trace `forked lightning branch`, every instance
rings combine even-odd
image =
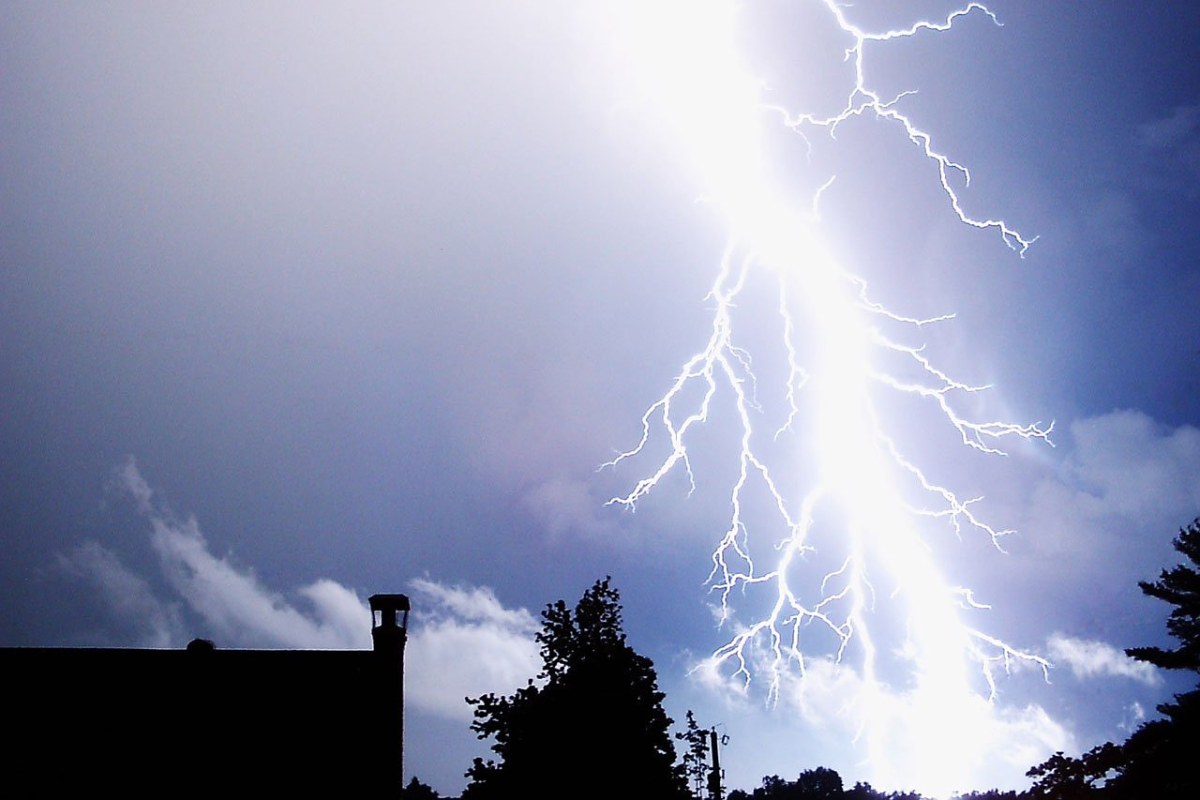
[[[826,0],[809,0],[829,14],[843,40],[849,80],[841,107],[821,113],[781,108],[764,99],[761,83],[745,67],[730,33],[737,25],[737,10],[725,3],[668,4],[670,10],[632,14],[631,52],[706,182],[705,198],[720,209],[733,232],[707,299],[713,310],[706,342],[686,360],[663,394],[644,411],[639,440],[603,466],[625,469],[634,461],[651,464],[629,490],[609,502],[632,509],[676,472],[696,488],[692,447],[701,426],[735,426],[726,530],[715,534],[710,581],[730,640],[712,654],[709,665],[746,687],[763,678],[772,702],[786,681],[803,678],[817,657],[851,670],[866,696],[885,685],[878,666],[880,604],[889,604],[888,624],[901,626],[911,694],[925,712],[946,723],[963,695],[995,697],[997,675],[1019,660],[1046,669],[1045,661],[967,623],[984,608],[970,590],[945,579],[934,560],[936,528],[988,539],[999,552],[1005,533],[979,514],[974,501],[907,452],[882,410],[880,397],[901,397],[930,411],[960,445],[984,456],[1003,456],[1005,440],[1048,440],[1051,426],[974,417],[971,396],[987,388],[954,376],[925,353],[924,340],[932,326],[952,324],[953,314],[928,320],[892,311],[853,270],[838,261],[818,235],[819,193],[808,208],[794,208],[775,187],[760,144],[761,124],[783,124],[798,134],[798,148],[870,117],[901,140],[939,186],[949,214],[1023,254],[1034,240],[998,219],[967,210],[970,174],[904,111],[906,94],[883,96],[870,85],[872,53],[900,39],[948,35],[966,17],[982,17],[998,26],[1000,20],[983,4],[971,3],[940,18],[876,33],[854,23],[854,8]],[[751,276],[762,272],[779,285],[775,318],[739,318],[739,302]],[[745,332],[766,322],[779,338],[770,372],[783,378],[770,385],[759,379]],[[770,461],[789,440],[810,462],[805,485],[796,485],[795,470]],[[761,401],[773,394],[785,421],[762,430]],[[801,566],[819,556],[827,566],[814,585],[800,585]],[[868,697],[858,706],[862,729],[871,734],[875,723]],[[744,608],[750,595],[760,598],[752,616]]]

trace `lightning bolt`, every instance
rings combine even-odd
[[[943,760],[955,751],[956,705],[966,694],[995,699],[997,675],[1022,661],[1047,670],[1047,662],[967,624],[966,617],[986,606],[942,576],[933,557],[937,529],[986,537],[999,551],[1008,530],[995,528],[976,512],[977,497],[964,497],[917,464],[889,431],[885,407],[897,397],[929,414],[963,446],[984,455],[1002,456],[1004,440],[1048,440],[1053,426],[977,418],[962,410],[985,387],[955,378],[924,352],[925,332],[954,319],[952,314],[923,319],[894,312],[874,297],[866,281],[841,265],[821,242],[820,198],[834,183],[830,177],[813,193],[811,208],[798,209],[775,179],[760,142],[765,118],[787,127],[809,146],[866,116],[893,128],[929,167],[953,213],[962,224],[995,234],[1022,257],[1034,240],[1003,221],[966,211],[956,186],[969,186],[970,170],[935,148],[934,138],[901,110],[910,92],[885,98],[868,82],[868,51],[897,40],[942,34],[970,15],[1001,23],[989,8],[973,1],[942,18],[880,33],[858,27],[834,0],[810,0],[825,10],[843,38],[850,76],[843,104],[828,113],[797,113],[763,100],[765,89],[744,67],[734,37],[738,11],[728,2],[640,5],[626,26],[639,77],[704,176],[707,201],[719,209],[731,234],[706,301],[713,311],[705,345],[685,361],[666,391],[643,412],[639,440],[601,467],[614,468],[639,457],[652,465],[630,490],[608,502],[631,510],[673,473],[681,472],[695,491],[692,445],[699,429],[720,413],[735,422],[737,469],[730,488],[728,525],[714,549],[708,582],[719,600],[719,619],[732,629],[731,638],[713,653],[708,666],[748,688],[753,678],[765,678],[770,703],[796,674],[802,682],[814,661],[853,666],[864,690],[856,708],[874,759],[885,759],[886,715],[871,716],[885,689],[880,663],[885,658],[900,659],[910,670],[909,690],[933,735],[929,745]],[[740,337],[739,302],[762,274],[770,277],[776,294],[773,355],[780,423],[759,431],[768,415],[759,399],[760,382],[749,345]],[[898,651],[882,653],[875,622],[885,615],[903,631]],[[742,622],[739,604],[753,606],[752,621]],[[665,437],[665,457],[650,455]]]

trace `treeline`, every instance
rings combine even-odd
[[[729,793],[728,800],[930,800],[919,793],[910,791],[896,791],[886,792],[874,789],[869,783],[857,782],[851,789],[844,788],[842,779],[836,771],[822,766],[814,769],[802,771],[796,781],[786,781],[776,775],[763,777],[762,785],[751,792],[736,790]],[[1024,800],[1024,795],[1011,791],[990,790],[985,792],[973,792],[953,796],[961,800]]]
[[[1200,571],[1200,518],[1181,530],[1172,545],[1187,561],[1161,573],[1157,581],[1141,581],[1138,585],[1145,594],[1172,605],[1167,622],[1167,632],[1181,644],[1170,650],[1154,647],[1138,647],[1125,650],[1129,657],[1166,669],[1195,673],[1198,681],[1196,687],[1157,707],[1163,718],[1143,723],[1124,743],[1103,743],[1077,758],[1058,753],[1026,773],[1035,780],[1026,797],[1056,800],[1193,800],[1200,797],[1200,772],[1195,761],[1200,734]]]
[[[486,695],[466,700],[474,707],[473,731],[482,739],[490,739],[496,759],[475,759],[462,800],[547,800],[572,797],[635,797],[659,800],[712,800],[725,796],[720,774],[710,769],[710,731],[701,728],[689,710],[685,730],[673,735],[683,746],[678,760],[652,661],[634,651],[625,641],[618,593],[607,577],[588,590],[573,609],[560,601],[545,608],[538,638],[543,665],[541,672],[511,696]],[[1200,771],[1193,760],[1200,737],[1200,685],[1158,708],[1163,718],[1142,724],[1124,743],[1105,743],[1076,758],[1060,752],[1026,772],[1033,785],[1023,792],[988,790],[956,795],[959,800],[1195,800],[1200,797]],[[1172,605],[1166,629],[1181,644],[1173,650],[1144,646],[1127,650],[1129,657],[1166,669],[1200,672],[1200,528],[1200,518],[1179,532],[1173,546],[1189,562],[1162,571],[1157,581],[1138,582],[1142,592]],[[927,800],[916,792],[880,792],[862,781],[847,789],[837,771],[818,766],[789,781],[771,774],[753,791],[733,790],[727,800]],[[404,792],[405,800],[432,800],[438,794],[415,779]]]

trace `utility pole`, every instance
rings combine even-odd
[[[708,781],[708,788],[710,800],[722,800],[721,772],[718,749],[718,738],[715,726],[711,730],[710,746],[712,757],[712,768],[709,774]]]

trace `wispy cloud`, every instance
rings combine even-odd
[[[333,649],[369,648],[369,610],[356,593],[327,578],[299,588],[295,593],[309,608],[301,610],[280,594],[265,587],[251,569],[212,553],[195,517],[180,518],[156,498],[131,458],[118,473],[118,479],[152,527],[150,540],[167,583],[203,621],[218,639],[239,646]]]
[[[1119,723],[1118,728],[1123,731],[1132,732],[1146,720],[1147,715],[1145,709],[1140,702],[1134,701],[1126,707],[1124,719]]]
[[[1076,677],[1082,679],[1112,676],[1129,678],[1149,686],[1159,686],[1163,681],[1153,665],[1130,658],[1122,650],[1103,642],[1086,640],[1055,633],[1048,639],[1048,655],[1056,663],[1068,666]]]
[[[134,644],[147,647],[168,647],[179,642],[184,633],[176,605],[162,602],[155,595],[148,582],[124,566],[116,555],[96,542],[87,541],[67,553],[57,555],[58,566],[67,574],[85,580],[93,585],[115,617],[135,628]]]
[[[521,502],[523,507],[530,511],[548,533],[554,536],[570,533],[598,535],[598,532],[611,532],[612,521],[602,519],[597,512],[603,505],[592,494],[588,482],[582,479],[559,476],[540,482],[523,495]]]
[[[220,646],[317,649],[361,649],[370,648],[370,611],[357,591],[324,577],[284,595],[265,586],[250,568],[213,553],[194,516],[180,517],[160,501],[131,458],[118,470],[116,484],[150,526],[149,542],[158,559],[161,575],[174,597],[166,601],[156,594],[149,581],[124,566],[117,554],[92,540],[57,558],[63,572],[94,585],[115,617],[137,629],[133,644],[159,647],[180,646],[187,640],[180,610],[188,609]],[[406,694],[411,703],[432,713],[455,719],[469,719],[472,713],[464,697],[515,690],[537,673],[540,662],[534,635],[540,626],[529,610],[505,608],[490,588],[447,586],[426,577],[410,582],[415,600],[406,655]]]

